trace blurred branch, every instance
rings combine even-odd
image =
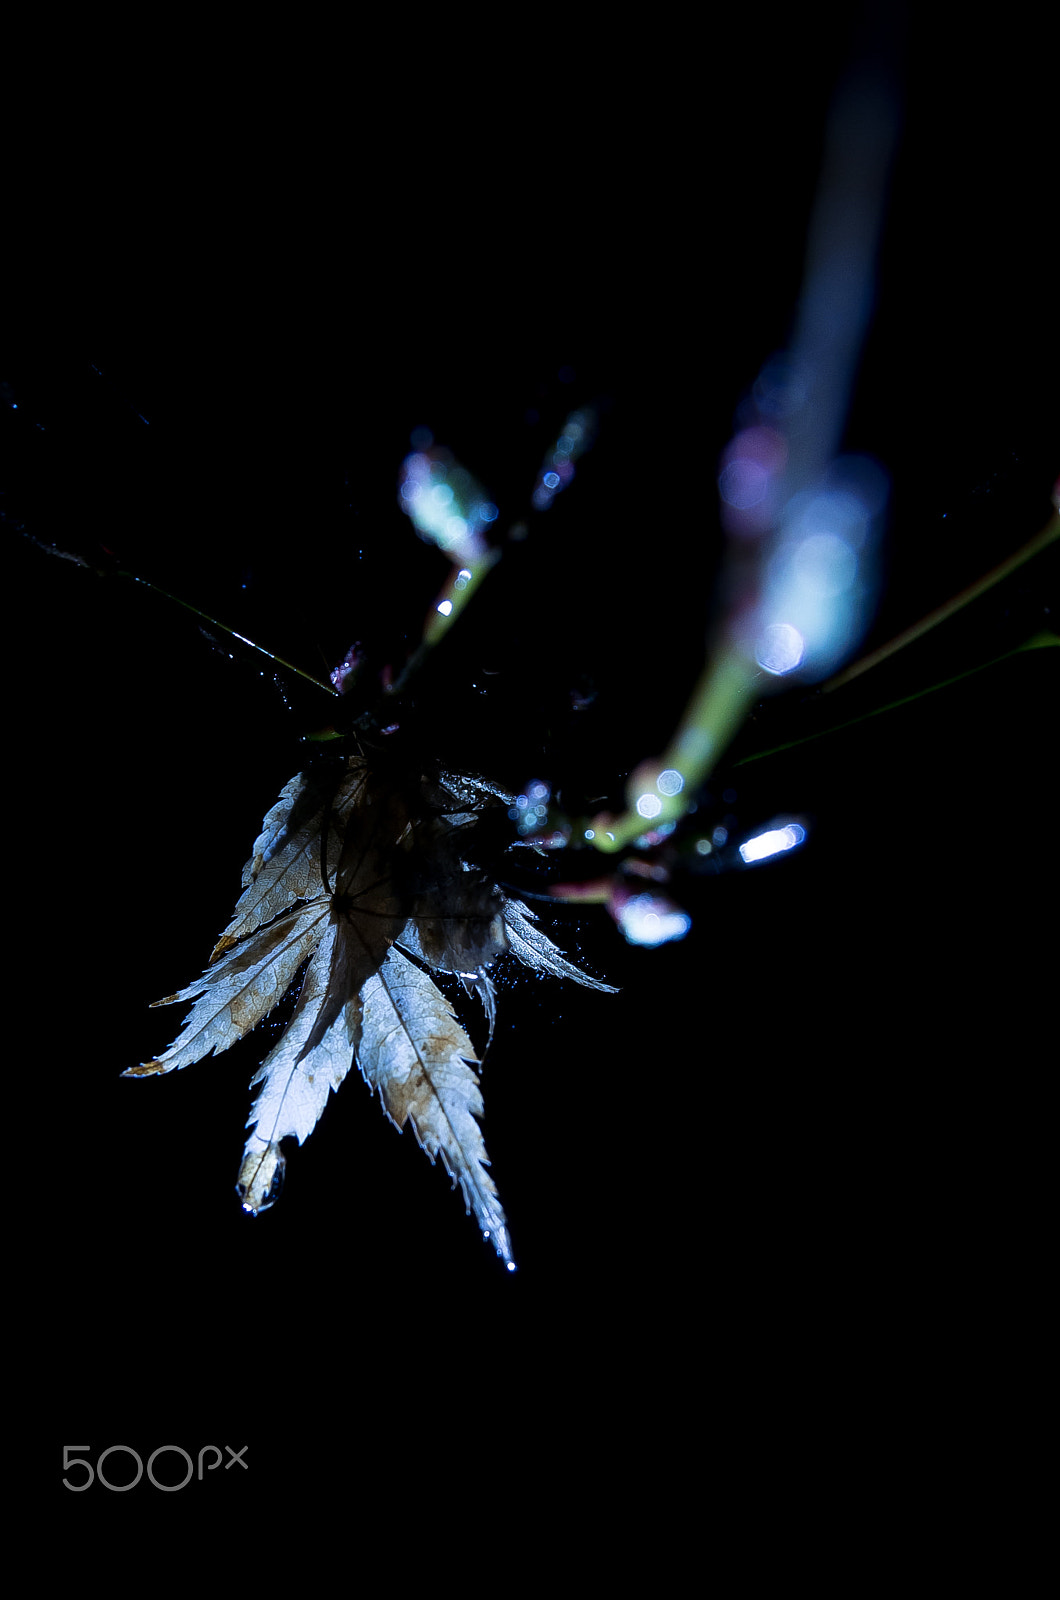
[[[817,681],[848,655],[863,631],[877,581],[875,551],[888,491],[885,473],[872,461],[838,456],[875,292],[875,265],[898,119],[898,95],[890,60],[874,55],[851,66],[838,87],[829,118],[821,177],[808,230],[805,274],[789,352],[767,363],[738,416],[736,431],[721,459],[718,481],[727,546],[723,577],[727,608],[716,648],[662,757],[639,764],[627,784],[625,812],[596,816],[582,837],[603,853],[619,852],[648,831],[680,819],[755,699],[788,680]]]

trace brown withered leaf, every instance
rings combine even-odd
[[[483,812],[512,798],[484,779],[444,772],[414,779],[373,770],[359,755],[323,780],[311,771],[294,776],[267,815],[242,875],[243,892],[201,978],[155,1005],[194,1000],[179,1036],[159,1058],[129,1069],[125,1077],[167,1073],[227,1048],[261,1022],[306,968],[292,1019],[251,1080],[258,1087],[237,1186],[247,1212],[257,1214],[275,1203],[284,1174],[283,1138],[305,1141],[354,1061],[399,1131],[409,1124],[432,1162],[439,1157],[501,1259],[513,1267],[506,1222],[492,1178],[479,1122],[483,1109],[475,1048],[430,971],[458,975],[466,993],[479,996],[491,1041],[497,1005],[490,968],[509,953],[535,971],[615,993],[568,960],[538,927],[528,907],[506,895],[473,861],[473,831]]]

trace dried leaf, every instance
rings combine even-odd
[[[488,1161],[482,1135],[475,1118],[482,1115],[483,1105],[478,1078],[469,1063],[478,1063],[472,1045],[448,1002],[429,976],[395,948],[363,990],[362,1038],[357,1050],[358,1064],[370,1087],[378,1089],[388,1115],[400,1131],[408,1120],[432,1162],[440,1154],[447,1171],[460,1184],[468,1211],[473,1212],[502,1259],[512,1261],[505,1219],[495,1187],[484,1166]]]
[[[253,1106],[238,1186],[246,1210],[262,1212],[276,1200],[284,1172],[283,1138],[305,1141],[355,1061],[398,1129],[409,1123],[432,1163],[439,1157],[499,1255],[513,1267],[509,1238],[478,1121],[483,1110],[474,1046],[429,971],[457,974],[466,993],[479,996],[492,1040],[497,1006],[490,969],[509,951],[530,969],[615,993],[568,960],[539,928],[528,907],[507,897],[474,862],[474,828],[485,809],[510,803],[511,795],[484,779],[446,772],[416,779],[375,771],[358,755],[337,772],[297,774],[268,813],[242,876],[243,892],[202,978],[156,1005],[195,999],[179,1036],[161,1057],[128,1070],[127,1077],[168,1072],[226,1048],[268,1014],[309,959],[292,1019],[251,1080],[261,1087]]]
[[[348,1072],[360,1032],[361,1001],[358,995],[352,998],[309,1053],[305,1049],[327,991],[337,931],[331,923],[310,961],[292,1020],[280,1040],[251,1079],[251,1086],[263,1084],[247,1124],[253,1130],[247,1140],[238,1183],[247,1211],[265,1210],[276,1198],[284,1166],[279,1140],[294,1136],[301,1145],[316,1126],[331,1091],[337,1090]]]
[[[327,925],[328,902],[321,896],[251,936],[208,969],[200,980],[153,1005],[170,1004],[200,996],[187,1018],[182,1032],[162,1057],[128,1070],[123,1076],[140,1076],[168,1072],[191,1064],[212,1052],[220,1053],[256,1026],[285,994],[303,961],[318,944]]]
[[[320,835],[329,802],[327,792],[304,774],[298,774],[285,786],[276,805],[269,811],[242,875],[244,889],[233,918],[211,953],[212,962],[254,929],[297,902],[322,892],[320,872]],[[329,879],[335,874],[341,843],[341,825],[356,802],[365,780],[364,762],[352,762],[330,805],[335,826],[329,828],[327,844]]]
[[[617,988],[595,979],[564,957],[556,945],[539,929],[534,926],[538,918],[521,902],[505,898],[504,915],[510,951],[522,962],[540,973],[570,979],[588,987],[609,993],[618,993]]]

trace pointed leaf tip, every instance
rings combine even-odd
[[[271,1207],[279,1197],[283,1184],[286,1163],[278,1141],[266,1145],[253,1140],[254,1148],[248,1148],[241,1166],[236,1191],[242,1201],[243,1211],[256,1216]]]

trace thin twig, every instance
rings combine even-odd
[[[206,613],[198,607],[131,572],[120,570],[114,576],[127,577],[196,615],[210,625],[226,633],[243,644],[263,655],[278,666],[299,676],[331,696],[338,697],[339,692],[336,688],[302,669],[240,633],[235,629]]]
[[[848,720],[769,749],[752,753],[734,762],[733,766],[738,767],[809,743],[834,733],[840,732],[961,681],[1026,651],[1034,648],[1060,646],[1060,635],[1047,631],[1041,631],[1019,645],[986,662],[980,663],[953,676],[913,692]]]
[[[822,685],[819,692],[825,694],[842,687],[881,663],[952,616],[1060,537],[1060,516],[1054,516],[1047,525],[1019,550],[957,595],[911,626],[893,639],[841,671]]]
[[[312,675],[252,640],[200,608],[131,571],[114,566],[100,566],[78,555],[44,543],[22,527],[19,532],[44,553],[59,559],[70,561],[100,577],[115,577],[128,579],[148,589],[197,616],[204,622],[228,635],[261,654],[278,666],[299,676],[331,696],[338,697],[339,691],[332,685]]]

